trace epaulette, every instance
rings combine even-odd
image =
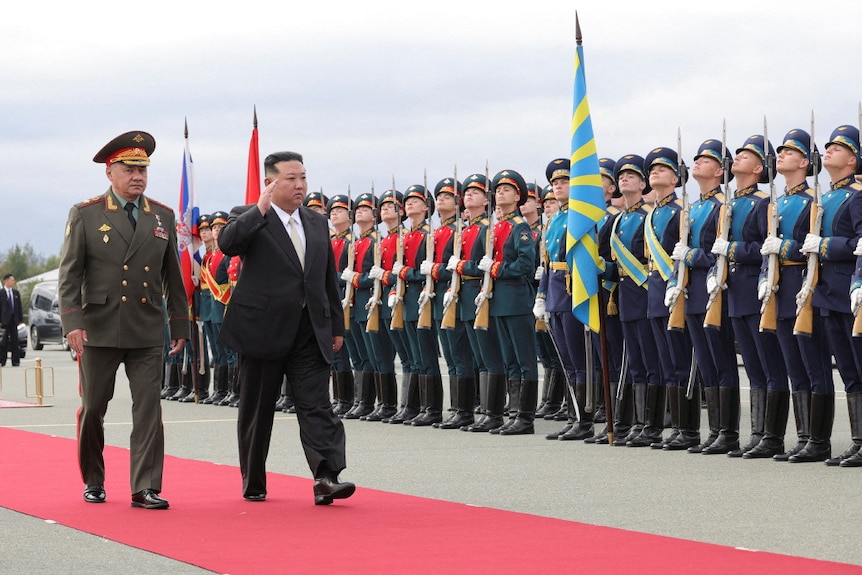
[[[490,221],[491,220],[487,217],[485,217],[481,219],[481,223],[486,226],[489,225]]]
[[[767,192],[758,189],[754,194],[751,194],[755,197],[760,198],[768,198],[769,194]]]
[[[856,191],[858,191],[862,190],[862,184],[861,184],[858,182],[852,182],[849,187]]]
[[[683,208],[684,203],[682,198],[676,198],[673,203],[681,209]]]
[[[518,224],[524,223],[526,220],[522,217],[524,216],[515,216],[512,218],[513,222],[513,223]]]
[[[158,206],[167,210],[173,213],[173,209],[166,205],[162,203],[151,198],[147,197],[148,202],[151,204]]]
[[[76,204],[75,203],[75,208],[79,209],[90,206],[95,204],[102,203],[106,200],[104,195],[100,195]]]

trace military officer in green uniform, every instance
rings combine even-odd
[[[130,441],[132,507],[166,509],[169,503],[158,495],[162,488],[164,441],[160,401],[165,332],[162,299],[166,300],[171,343],[170,354],[179,353],[189,336],[188,304],[179,263],[175,217],[172,209],[145,196],[147,169],[156,141],[146,132],[134,131],[117,136],[96,154],[94,162],[106,165],[106,174],[111,186],[104,194],[73,206],[69,212],[61,258],[58,289],[63,331],[71,348],[78,354],[82,406],[78,412],[78,460],[85,488],[84,500],[91,503],[105,502],[104,430],[103,419],[114,390],[117,369],[122,362],[129,380],[132,402],[132,429]]]

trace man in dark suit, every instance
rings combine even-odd
[[[3,289],[0,295],[0,326],[6,333],[0,359],[0,365],[5,366],[8,354],[11,350],[13,366],[20,366],[20,353],[18,333],[18,326],[23,320],[20,292],[14,288],[15,282],[14,274],[6,273],[3,278]]]
[[[104,194],[73,206],[69,213],[59,271],[59,303],[63,331],[71,348],[78,354],[81,401],[78,417],[78,453],[86,503],[105,502],[104,426],[103,420],[114,391],[117,368],[124,363],[132,398],[132,430],[130,439],[132,506],[150,509],[166,509],[169,503],[159,496],[162,486],[164,439],[160,402],[165,338],[165,298],[170,334],[170,355],[178,354],[189,335],[189,313],[178,256],[175,218],[172,209],[144,195],[147,183],[147,170],[155,144],[152,135],[135,130],[116,137],[94,156],[94,162],[106,165],[106,174],[112,186]]]
[[[347,498],[356,490],[352,483],[339,482],[338,475],[346,466],[344,427],[331,408],[328,383],[333,354],[343,346],[344,320],[333,253],[326,218],[301,205],[308,189],[302,155],[292,152],[279,152],[269,155],[264,162],[266,188],[261,193],[257,204],[235,207],[218,238],[220,247],[227,256],[243,256],[242,272],[232,295],[219,338],[221,344],[238,352],[240,388],[238,439],[244,498],[250,501],[263,501],[267,495],[265,465],[269,448],[274,417],[274,408],[285,374],[291,383],[305,456],[315,478],[314,493],[315,505],[329,505],[334,499]]]

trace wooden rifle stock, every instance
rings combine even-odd
[[[796,315],[793,331],[794,335],[813,336],[813,307],[812,302],[814,290],[819,280],[819,257],[817,253],[808,253],[806,266],[806,273],[800,293],[804,295],[804,301],[797,306]],[[814,189],[813,198],[810,208],[810,219],[809,232],[818,235],[822,234],[822,229],[823,208],[818,175],[820,160],[820,156],[816,146],[812,146],[812,156],[810,160],[814,167],[813,171],[814,177]],[[810,139],[814,143],[814,114],[812,109],[811,118],[811,128]],[[857,332],[858,315],[853,328],[853,334]]]
[[[457,271],[453,270],[448,290],[451,294],[451,299],[449,305],[444,307],[443,317],[441,323],[441,329],[454,329],[456,325],[457,308],[457,304],[460,293],[461,283],[461,278]],[[453,253],[456,257],[460,257],[461,240],[462,224],[459,216],[453,241]]]
[[[432,299],[435,295],[434,286],[434,282],[430,273],[426,278],[423,290],[426,295],[425,303],[420,307],[417,328],[422,329],[431,329],[433,324],[432,317]],[[429,216],[428,221],[429,228],[425,238],[426,244],[426,249],[425,260],[433,263],[434,259],[434,246],[435,240],[434,235],[434,231],[431,225],[431,219]]]
[[[774,295],[778,288],[779,272],[778,254],[770,254],[768,257],[768,269],[766,281],[768,285],[767,292],[761,310],[761,318],[759,326],[759,331],[764,332],[775,333],[777,329],[777,299]],[[774,200],[774,193],[772,193],[772,200],[769,207],[770,229],[770,235],[777,235],[778,231],[777,227],[778,213],[778,209],[777,204]]]
[[[677,285],[682,291],[671,309],[668,322],[668,330],[683,331],[685,328],[685,292],[688,282],[688,270],[684,263],[680,262],[682,265],[678,266],[681,270],[677,275]]]
[[[400,276],[396,279],[396,303],[392,311],[392,316],[390,322],[390,329],[400,330],[404,328],[403,300],[404,292],[404,283]],[[398,231],[396,257],[396,261],[403,263],[404,253],[402,226],[399,222]],[[398,215],[400,220],[400,212]]]
[[[490,271],[486,271],[484,275],[481,292],[485,296],[480,306],[477,307],[474,323],[474,329],[488,330],[489,326],[489,318],[490,298],[493,291],[493,280]],[[487,257],[493,258],[494,238],[494,224],[489,213],[489,222],[487,227],[485,253]]]
[[[373,285],[372,296],[368,303],[368,315],[366,329],[367,333],[379,332],[379,322],[380,312],[379,307],[382,288],[380,279],[375,279]],[[380,239],[375,232],[373,237],[375,242],[373,258],[374,266],[379,267],[381,262]]]

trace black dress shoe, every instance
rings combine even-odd
[[[106,498],[106,494],[104,488],[101,486],[87,485],[83,493],[83,498],[85,502],[92,503],[101,503],[105,502]]]
[[[315,500],[315,505],[328,505],[332,503],[334,499],[344,499],[350,497],[355,491],[355,484],[347,482],[338,482],[337,477],[333,478],[329,477],[322,477],[315,480],[313,489]]]
[[[265,493],[260,494],[252,494],[244,495],[243,497],[246,501],[259,502],[265,501],[266,497]]]
[[[132,499],[131,503],[132,507],[139,507],[147,509],[167,509],[169,505],[168,501],[160,497],[156,491],[152,489],[145,489],[132,495]]]

